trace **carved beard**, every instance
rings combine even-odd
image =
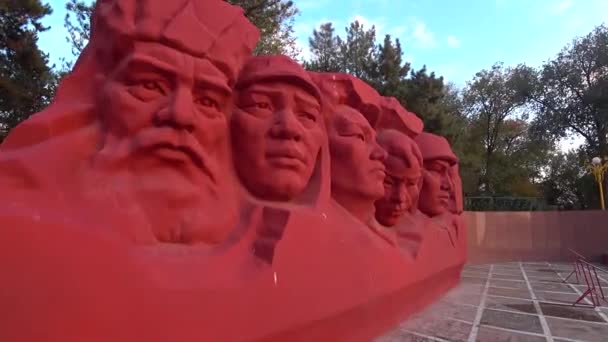
[[[135,225],[147,227],[147,231],[151,232],[158,242],[189,244],[200,243],[217,244],[223,240],[236,223],[236,202],[226,177],[214,177],[218,184],[206,176],[188,177],[188,172],[155,157],[150,150],[133,150],[130,139],[115,139],[110,138],[101,150],[92,157],[91,171],[85,187],[89,196],[99,201],[109,200],[120,203],[119,208]]]

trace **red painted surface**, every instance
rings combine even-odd
[[[466,220],[468,234],[468,261],[472,263],[487,263],[513,261],[575,261],[575,256],[569,249],[575,250],[590,261],[600,261],[603,254],[607,253],[608,249],[608,212],[596,210],[580,211],[519,212],[465,212],[462,217]]]
[[[462,222],[457,161],[444,138],[430,136],[431,143],[421,142],[422,122],[392,99],[383,98],[365,82],[344,74],[310,74],[286,56],[250,57],[259,33],[238,9],[219,0],[110,0],[97,2],[90,42],[70,75],[62,81],[54,103],[13,130],[0,149],[0,341],[312,341],[368,341],[432,302],[457,283],[466,255],[466,231]],[[403,201],[389,224],[381,219],[377,201],[391,201],[388,189]],[[408,187],[386,183],[386,172],[414,177]],[[424,213],[418,209],[418,196],[427,200]],[[395,148],[378,136],[388,135]]]

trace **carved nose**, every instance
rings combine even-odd
[[[406,202],[406,197],[401,189],[395,189],[392,193],[392,201],[396,204],[401,204]]]
[[[159,111],[157,116],[159,125],[170,126],[176,129],[186,130],[186,131],[190,132],[194,131],[195,125],[195,116],[192,96],[189,91],[183,90],[177,90],[175,93],[170,103],[164,108]]]
[[[392,201],[396,204],[409,205],[410,200],[407,191],[405,184],[400,184],[399,186],[392,191]]]
[[[273,137],[279,139],[286,139],[299,141],[301,138],[301,126],[294,113],[290,110],[286,109],[282,109],[275,113],[275,120],[272,127],[270,132]]]
[[[446,175],[445,175],[441,177],[441,189],[447,191],[451,191],[453,187],[452,188],[452,183],[450,177]]]
[[[374,140],[372,143],[372,149],[370,157],[370,159],[384,162],[387,157],[387,152]]]

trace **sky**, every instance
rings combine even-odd
[[[308,56],[308,38],[319,24],[332,21],[338,34],[345,37],[345,26],[357,19],[366,27],[375,25],[380,43],[386,33],[400,39],[404,52],[404,57],[416,70],[426,64],[428,69],[435,72],[456,85],[463,86],[480,70],[491,67],[495,62],[501,61],[508,65],[523,63],[533,66],[540,66],[545,61],[553,57],[575,37],[586,35],[596,26],[608,21],[608,0],[378,0],[293,0],[301,12],[295,21],[295,30],[303,57]],[[52,29],[40,35],[39,43],[44,51],[50,54],[51,61],[59,65],[61,57],[72,58],[70,48],[65,39],[66,31],[63,25],[66,0],[49,0],[54,13],[43,21]]]
[[[596,26],[608,21],[608,0],[376,0],[293,0],[301,13],[295,20],[294,28],[303,57],[309,56],[308,39],[314,29],[323,23],[332,22],[339,36],[345,37],[345,28],[350,22],[357,20],[368,28],[374,25],[377,31],[378,43],[382,41],[386,33],[400,40],[404,53],[404,59],[410,62],[415,70],[425,66],[461,88],[480,70],[489,68],[498,61],[508,66],[524,63],[536,67],[554,56],[575,38],[588,34]],[[70,47],[65,38],[67,33],[63,25],[66,0],[49,0],[54,12],[42,22],[52,28],[40,35],[39,44],[43,51],[49,54],[51,62],[61,66],[60,58],[73,59]],[[580,138],[561,143],[563,150],[580,145]]]

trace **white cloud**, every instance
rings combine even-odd
[[[310,60],[311,54],[309,44],[309,38],[312,34],[314,29],[318,30],[321,25],[330,22],[332,23],[335,30],[335,34],[343,36],[343,29],[342,25],[339,20],[334,20],[326,18],[323,18],[315,22],[309,22],[299,23],[294,26],[294,31],[297,38],[296,43],[297,48],[299,48],[301,52],[299,56],[299,60]]]
[[[298,9],[302,10],[303,11],[310,9],[316,9],[321,8],[326,5],[329,1],[327,0],[299,0],[296,5],[297,5]]]
[[[362,24],[365,30],[369,30],[373,25],[375,28],[377,37],[383,37],[384,35],[384,30],[385,26],[384,23],[384,19],[382,18],[369,19],[361,15],[355,15],[349,20],[348,24],[349,26],[351,22],[357,21],[361,24]]]
[[[311,53],[309,45],[307,39],[302,39],[300,38],[295,41],[296,45],[296,46],[300,51],[298,58],[302,61],[309,60],[310,60],[311,56]]]
[[[561,14],[565,12],[573,6],[573,0],[562,0],[558,2],[553,9],[553,13],[556,14]]]
[[[424,22],[418,21],[415,25],[412,34],[413,39],[423,48],[431,48],[436,46],[434,35],[427,28]]]
[[[561,151],[566,152],[573,150],[579,147],[585,143],[585,139],[583,137],[576,135],[574,135],[568,138],[564,138],[558,141],[558,146]]]
[[[452,35],[449,35],[447,38],[447,42],[448,46],[452,48],[456,48],[460,46],[461,45],[461,41],[459,39]]]
[[[395,27],[391,29],[390,30],[391,34],[396,37],[400,37],[404,35],[407,31],[407,27],[402,25],[400,26]]]

